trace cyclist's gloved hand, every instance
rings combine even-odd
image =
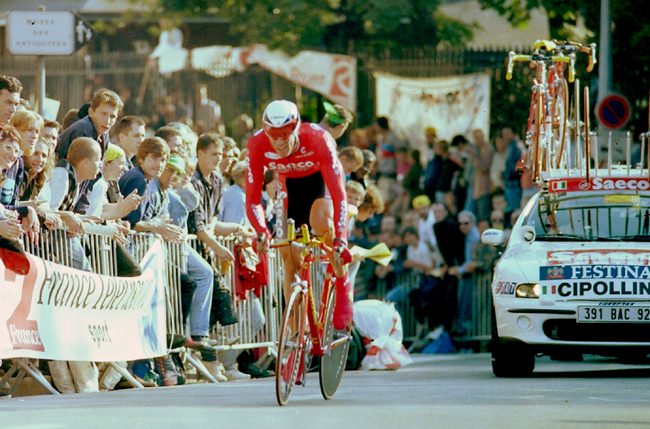
[[[349,249],[348,249],[346,241],[340,238],[336,238],[333,243],[334,251],[339,254],[340,260],[343,264],[349,264],[352,260],[352,255]]]

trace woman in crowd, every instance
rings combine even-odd
[[[0,127],[0,187],[5,180],[4,171],[12,165],[20,155],[20,136],[13,126]],[[0,206],[0,237],[12,240],[18,240],[23,236],[24,232],[15,212],[6,210]]]
[[[29,110],[22,110],[15,113],[10,122],[19,134],[21,139],[21,147],[24,148],[24,155],[30,155],[39,138],[39,136],[44,124],[43,118],[38,114]]]
[[[23,154],[24,168],[25,166],[24,179],[19,186],[19,197],[21,201],[27,201],[36,199],[46,183],[50,180],[54,167],[54,147],[47,141],[41,138],[35,145],[31,154]]]

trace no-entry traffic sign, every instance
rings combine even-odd
[[[630,105],[626,98],[619,94],[607,94],[598,104],[596,108],[598,121],[605,127],[611,129],[620,129],[626,124],[630,116]]]

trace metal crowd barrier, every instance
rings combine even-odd
[[[210,256],[215,275],[220,275],[220,285],[229,292],[233,302],[234,311],[238,318],[238,323],[225,326],[218,324],[212,329],[210,336],[217,350],[267,348],[268,354],[273,354],[276,346],[282,314],[282,281],[283,277],[282,262],[277,251],[273,250],[269,252],[269,284],[262,288],[262,295],[259,299],[263,310],[264,318],[264,324],[260,332],[255,332],[253,324],[253,291],[249,292],[248,299],[243,300],[237,299],[234,264],[224,262]],[[235,236],[217,237],[216,240],[235,255]],[[198,239],[194,236],[189,236],[188,241],[198,253],[202,254],[202,247]]]
[[[492,306],[491,286],[492,272],[474,272],[473,276],[472,315],[470,323],[465,333],[458,341],[487,341],[491,339]],[[408,297],[410,292],[420,286],[421,275],[412,273],[397,274],[394,287],[402,287],[404,291],[404,300],[395,303],[395,307],[401,315],[404,333],[404,341],[411,342],[420,339],[422,334],[426,334],[415,316],[415,310],[411,305]],[[373,297],[380,300],[384,300],[388,292],[386,278],[378,280]]]

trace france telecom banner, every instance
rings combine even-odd
[[[21,275],[9,270],[0,261],[0,359],[22,357],[78,361],[127,361],[162,356],[166,353],[166,315],[163,264],[164,250],[160,241],[156,241],[141,262],[143,273],[140,277],[111,277],[78,270],[47,261],[28,254],[30,266],[26,275]]]

